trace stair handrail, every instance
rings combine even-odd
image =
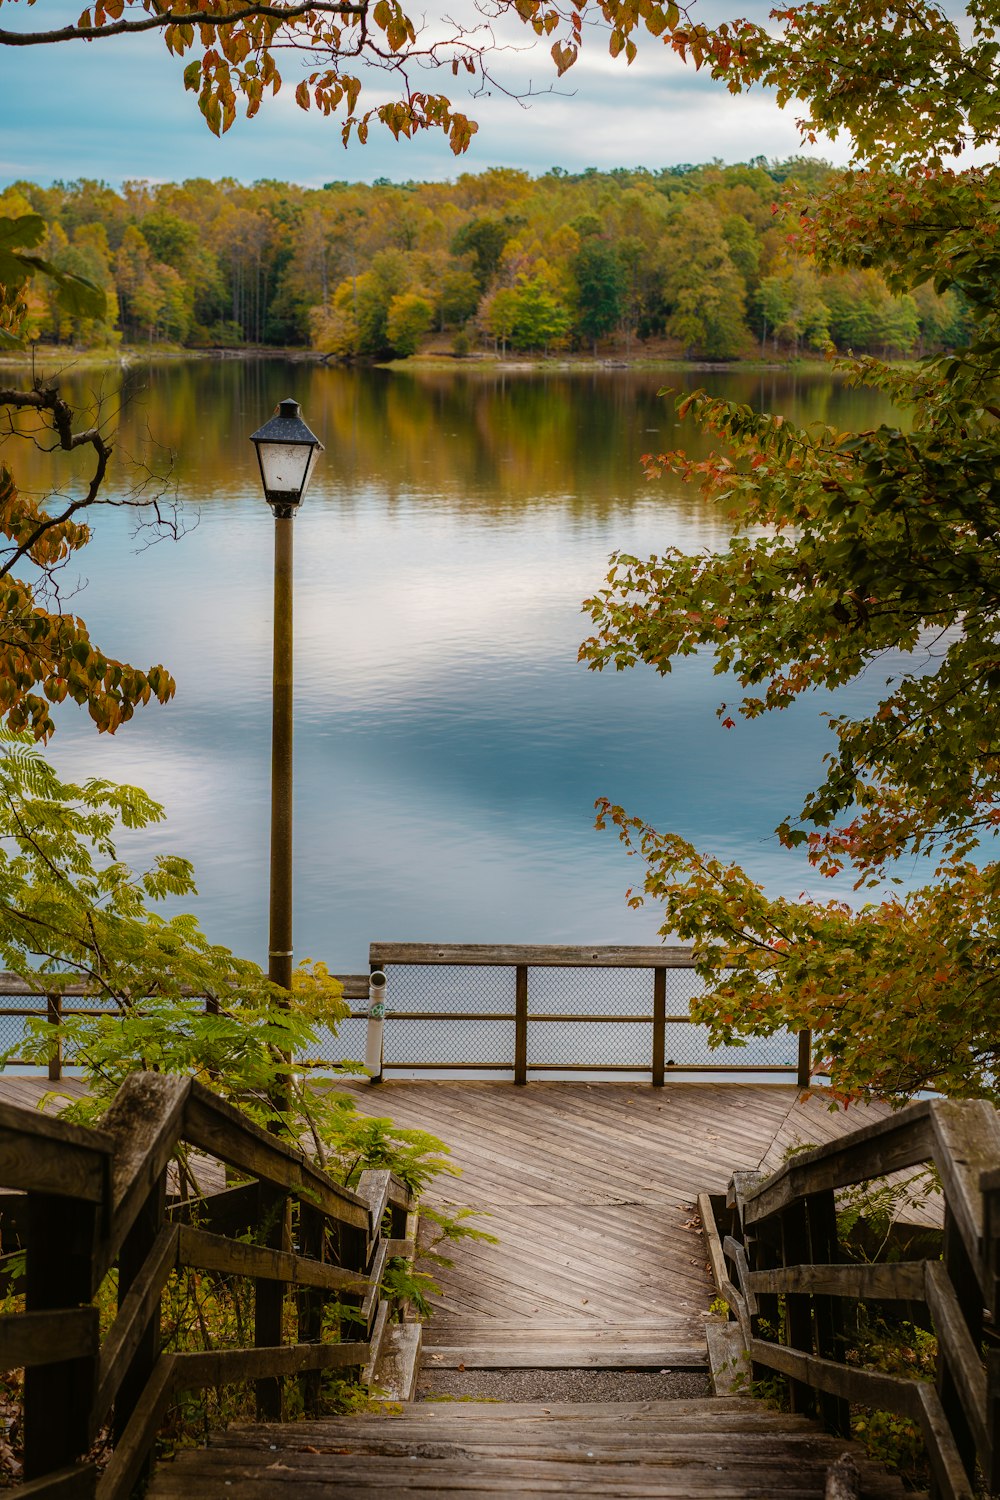
[[[945,1500],[974,1500],[977,1464],[991,1495],[1000,1491],[1000,1114],[986,1101],[933,1099],[916,1102],[893,1116],[794,1155],[775,1173],[735,1172],[731,1178],[724,1209],[702,1194],[702,1209],[716,1283],[738,1326],[755,1374],[777,1373],[786,1380],[792,1411],[820,1412],[830,1430],[849,1436],[851,1403],[891,1411],[918,1421],[925,1437],[936,1493]],[[943,1254],[895,1262],[871,1263],[845,1261],[838,1242],[836,1192],[926,1163],[937,1167],[944,1207]],[[843,1361],[843,1312],[847,1301],[868,1298],[921,1304],[937,1335],[939,1352],[936,1383],[863,1369]]]
[[[196,1080],[157,1073],[136,1073],[123,1082],[98,1129],[71,1124],[43,1112],[0,1103],[0,1188],[0,1224],[5,1242],[16,1235],[21,1250],[0,1256],[0,1287],[9,1288],[24,1250],[25,1310],[0,1316],[0,1369],[24,1368],[24,1484],[4,1493],[64,1500],[125,1500],[148,1467],[159,1426],[175,1392],[255,1380],[259,1419],[281,1419],[283,1376],[299,1376],[306,1410],[316,1407],[321,1373],[334,1369],[371,1379],[392,1310],[380,1287],[388,1259],[413,1254],[413,1197],[406,1185],[388,1171],[364,1171],[354,1191]],[[173,1270],[183,1267],[252,1279],[255,1293],[254,1346],[187,1352],[167,1352],[160,1347],[160,1299]],[[167,1194],[168,1164],[180,1145],[225,1164],[243,1181],[200,1199]],[[94,1297],[111,1268],[118,1269],[118,1314],[102,1340]],[[353,1335],[333,1342],[323,1334],[323,1306],[334,1298]],[[112,1453],[102,1473],[87,1457],[97,1436],[109,1424]],[[292,1286],[298,1291],[296,1343],[284,1341],[285,1295]]]

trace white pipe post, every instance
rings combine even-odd
[[[386,978],[385,973],[379,969],[370,973],[364,1070],[374,1084],[382,1082]]]

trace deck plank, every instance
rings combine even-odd
[[[152,1500],[224,1500],[227,1489],[260,1500],[331,1495],[454,1496],[541,1496],[645,1497],[649,1500],[823,1500],[827,1467],[849,1445],[860,1460],[866,1500],[902,1500],[903,1488],[863,1459],[856,1446],[825,1435],[803,1418],[775,1413],[745,1397],[629,1403],[463,1403],[404,1407],[396,1416],[339,1418],[275,1426],[232,1427],[213,1436],[207,1449],[184,1451],[173,1464],[159,1466],[148,1494]]]
[[[647,1322],[669,1327],[678,1347],[702,1339],[713,1286],[695,1209],[697,1191],[723,1192],[733,1171],[779,1162],[793,1140],[825,1140],[886,1113],[880,1105],[828,1112],[826,1097],[803,1098],[792,1086],[720,1083],[677,1084],[655,1089],[647,1084],[535,1082],[519,1089],[506,1082],[388,1081],[377,1087],[353,1079],[346,1086],[361,1111],[434,1133],[448,1144],[462,1177],[439,1179],[430,1196],[440,1206],[489,1212],[479,1223],[498,1238],[497,1245],[463,1244],[453,1266],[436,1273],[442,1290],[426,1332],[426,1344],[454,1347],[458,1328],[466,1345],[492,1346],[494,1327],[526,1318],[585,1334]]]

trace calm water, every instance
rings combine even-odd
[[[658,925],[656,911],[630,912],[623,893],[642,874],[610,834],[593,831],[593,799],[604,793],[662,828],[679,830],[713,852],[742,861],[772,890],[796,894],[811,882],[801,863],[775,850],[770,831],[814,779],[828,740],[825,696],[767,721],[724,732],[713,713],[726,688],[707,661],[690,661],[665,680],[646,670],[596,676],[575,662],[587,626],[579,602],[600,584],[611,549],[714,548],[726,539],[726,523],[692,491],[643,479],[640,454],[680,442],[661,384],[699,385],[796,418],[866,426],[888,415],[879,397],[847,391],[826,376],[631,373],[415,375],[239,361],[183,363],[65,381],[76,395],[100,389],[111,406],[124,396],[120,449],[172,467],[187,535],[150,547],[124,511],[99,515],[74,601],[102,647],[143,665],[163,660],[180,684],[173,704],[145,709],[113,739],[100,738],[75,710],[62,715],[51,753],[64,773],[137,781],[167,805],[168,823],[127,843],[132,858],[173,849],[196,862],[201,922],[213,938],[261,961],[266,951],[272,529],[247,436],[285,395],[295,395],[328,450],[296,525],[296,950],[343,972],[364,969],[371,939],[501,942],[650,942]],[[44,485],[41,459],[13,453],[24,485]]]

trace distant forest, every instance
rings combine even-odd
[[[318,190],[281,183],[192,180],[179,185],[130,182],[119,191],[92,180],[41,187],[22,181],[0,193],[0,214],[41,213],[50,228],[43,255],[107,289],[107,320],[69,319],[40,287],[31,306],[30,333],[41,339],[90,348],[143,343],[198,348],[309,346],[334,358],[406,357],[424,349],[462,356],[478,351],[533,354],[560,351],[715,359],[801,354],[830,347],[902,357],[948,347],[962,338],[966,312],[958,296],[925,285],[912,294],[893,296],[876,270],[827,273],[796,249],[779,206],[793,188],[818,188],[834,169],[804,158],[769,164],[761,158],[747,164],[568,173],[557,167],[537,178],[509,168],[462,175],[453,183],[330,183]]]

